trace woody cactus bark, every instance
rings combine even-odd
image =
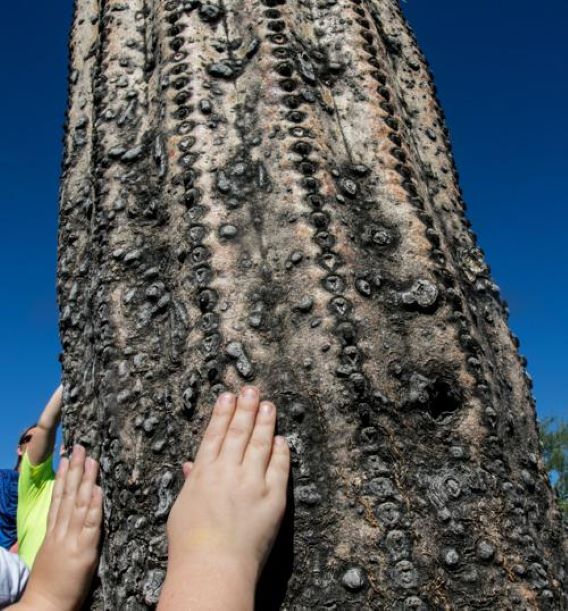
[[[279,431],[287,436],[293,451],[293,477],[286,523],[257,595],[260,609],[561,609],[566,603],[560,518],[541,462],[530,383],[507,325],[506,308],[467,222],[448,137],[428,67],[396,0],[77,0],[71,36],[69,103],[60,202],[59,294],[65,390],[65,432],[68,442],[81,441],[101,457],[106,533],[92,609],[147,609],[156,604],[166,568],[165,520],[180,483],[180,463],[195,451],[216,394],[253,382],[279,406]]]

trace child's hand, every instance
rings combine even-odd
[[[98,543],[100,535],[102,516],[102,491],[96,484],[98,464],[93,458],[87,458],[83,446],[75,446],[71,460],[61,459],[53,492],[48,519],[46,536],[36,558],[28,585],[20,604],[23,608],[64,611],[78,609],[87,594],[98,559]]]
[[[259,391],[253,387],[245,387],[238,398],[229,393],[223,394],[217,401],[194,464],[183,466],[187,479],[172,509],[168,522],[169,560],[167,585],[173,575],[183,573],[190,582],[195,572],[207,567],[207,571],[223,581],[217,585],[222,590],[233,577],[252,594],[261,569],[267,558],[278,531],[285,510],[287,481],[290,463],[289,449],[284,438],[274,436],[276,409],[272,403],[262,402],[259,410]],[[173,598],[180,585],[163,588],[171,593],[162,597],[161,604]],[[248,608],[244,593],[240,598],[242,605],[233,608]],[[210,608],[217,608],[209,597]],[[187,609],[199,608],[188,603]],[[196,579],[193,592],[198,588]],[[170,608],[179,608],[173,604]]]

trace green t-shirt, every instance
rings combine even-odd
[[[38,551],[45,536],[47,524],[47,520],[55,478],[52,463],[52,454],[43,462],[35,466],[32,465],[26,453],[23,457],[20,468],[18,488],[17,526],[18,546],[18,553],[27,565],[31,569]]]

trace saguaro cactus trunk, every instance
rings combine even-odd
[[[180,483],[180,463],[195,450],[215,396],[223,389],[236,390],[244,382],[257,384],[280,407],[279,426],[294,451],[288,520],[258,596],[260,609],[563,609],[564,552],[559,516],[541,461],[529,381],[506,321],[506,308],[467,222],[442,114],[427,65],[395,0],[77,0],[71,38],[69,106],[60,205],[59,289],[67,440],[82,440],[100,454],[105,500],[105,533],[99,580],[91,608],[135,610],[155,606],[166,567],[165,520]]]

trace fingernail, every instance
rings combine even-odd
[[[256,388],[251,386],[248,386],[243,389],[243,393],[245,397],[250,399],[255,398],[257,394],[257,390]]]
[[[288,445],[287,442],[286,438],[282,436],[276,436],[274,439],[274,441],[275,445],[282,446]]]
[[[232,401],[234,397],[235,396],[231,393],[229,392],[225,392],[220,396],[220,400],[224,403],[228,403]]]
[[[268,402],[262,402],[260,408],[261,413],[264,415],[270,415],[274,409],[272,403]]]

